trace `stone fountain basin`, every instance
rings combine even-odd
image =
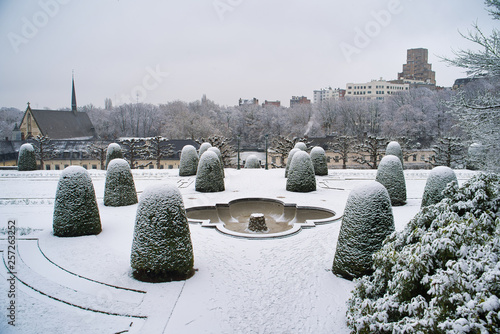
[[[263,198],[242,198],[225,203],[217,204],[213,206],[207,206],[193,207],[186,209],[188,220],[192,223],[200,223],[205,227],[215,227],[221,232],[234,236],[249,238],[268,238],[288,236],[296,233],[305,227],[313,227],[317,224],[322,224],[331,222],[339,219],[334,211],[325,208],[304,206],[298,206],[294,204],[285,203],[279,200]],[[251,214],[260,213],[264,214],[268,231],[266,232],[252,232],[247,229],[248,224]]]

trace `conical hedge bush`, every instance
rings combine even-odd
[[[388,192],[393,206],[398,206],[406,204],[407,196],[405,179],[403,169],[399,158],[393,155],[387,155],[382,158],[379,164],[376,177],[376,181],[380,183],[386,188]]]
[[[287,161],[285,171],[285,177],[288,177],[288,175],[290,167],[291,162],[295,153],[301,151],[300,148],[293,148],[289,153],[287,159]]]
[[[400,144],[396,141],[392,141],[387,144],[385,155],[392,155],[397,156],[400,160],[403,167],[404,169],[404,163],[402,150]]]
[[[201,157],[198,165],[196,178],[195,183],[195,190],[201,192],[219,192],[225,190],[223,174],[219,159],[216,153],[212,151],[206,151]]]
[[[437,166],[431,170],[427,179],[422,200],[421,207],[423,207],[439,203],[444,197],[443,191],[449,183],[455,181],[458,185],[458,181],[455,172],[451,168],[444,166]]]
[[[316,181],[313,164],[309,155],[307,152],[300,150],[294,154],[291,162],[286,185],[286,190],[294,192],[310,192],[316,190]]]
[[[249,155],[246,160],[244,168],[249,169],[260,169],[261,167],[259,159],[254,155]]]
[[[125,206],[135,204],[138,202],[134,180],[128,162],[120,158],[116,158],[109,163],[106,174],[104,197],[104,205],[117,207],[120,206]]]
[[[111,143],[110,145],[109,143],[106,153],[106,169],[112,159],[119,158],[123,158],[123,153],[121,148],[119,144],[115,143]]]
[[[53,220],[53,231],[54,235],[62,237],[72,237],[86,235],[98,235],[101,231],[101,225],[99,212],[96,200],[94,188],[88,171],[82,167],[78,166],[69,166],[62,171],[57,187],[54,207]]]
[[[199,159],[197,151],[195,147],[191,145],[185,145],[181,152],[180,159],[179,172],[179,176],[192,176],[196,175]]]
[[[32,171],[37,169],[37,165],[35,151],[32,145],[28,143],[22,144],[19,150],[18,161],[18,171]]]
[[[328,171],[327,160],[326,154],[323,148],[319,146],[315,146],[311,151],[310,156],[314,167],[315,175],[321,176],[328,175]]]
[[[150,187],[143,192],[139,202],[136,216],[131,255],[131,265],[134,277],[139,280],[153,282],[161,282],[187,279],[195,273],[193,268],[194,260],[193,250],[188,222],[181,194],[174,185],[163,184]]]
[[[348,197],[338,238],[335,255],[332,268],[333,273],[348,279],[356,278],[371,273],[373,264],[372,255],[380,249],[385,238],[395,230],[393,214],[389,195],[385,187],[378,182],[374,181],[366,185],[361,186],[352,190]]]

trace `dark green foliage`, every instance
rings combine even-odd
[[[18,162],[18,170],[21,171],[29,171],[36,170],[37,168],[36,158],[35,151],[32,145],[27,143],[21,146],[19,151]]]
[[[137,195],[134,180],[128,163],[124,159],[116,158],[109,163],[106,175],[104,198],[104,206],[125,206],[137,203]]]
[[[201,157],[198,165],[196,178],[195,185],[195,190],[201,192],[219,192],[225,190],[223,172],[221,166],[220,161],[215,152],[211,151],[206,151]]]
[[[106,169],[109,164],[110,161],[116,158],[123,158],[123,153],[121,148],[119,144],[115,143],[112,143],[108,145],[108,147],[106,155]]]
[[[299,150],[293,156],[288,175],[286,186],[286,191],[299,192],[310,192],[316,190],[316,181],[313,164],[309,155],[307,152]]]
[[[310,155],[314,168],[315,175],[321,176],[328,175],[328,173],[327,158],[324,150],[322,147],[316,146],[311,151]]]
[[[381,248],[385,238],[395,230],[391,204],[388,192],[379,182],[375,182],[353,189],[349,195],[346,205],[338,240],[332,268],[333,273],[349,279],[356,278],[373,272],[373,264],[372,255]]]
[[[192,245],[186,213],[181,195],[178,189],[172,185],[165,184],[151,187],[145,190],[141,197],[137,211],[131,255],[131,266],[133,270],[133,276],[137,279],[150,282],[160,282],[189,279],[194,273],[194,258]]]
[[[392,155],[396,156],[400,159],[402,167],[403,166],[404,167],[403,153],[401,147],[399,143],[395,141],[390,141],[392,142],[389,142],[386,148],[385,155]]]
[[[54,235],[62,237],[72,237],[86,235],[95,235],[101,233],[101,223],[93,185],[89,174],[83,167],[75,166],[69,166],[62,172],[58,183],[54,206],[53,223],[53,231]]]
[[[393,206],[398,206],[406,204],[407,195],[406,192],[406,186],[404,174],[402,166],[400,160],[397,156],[393,155],[386,155],[381,160],[377,171],[376,180],[382,184],[386,188],[388,192]]]
[[[191,176],[196,175],[198,166],[199,160],[198,154],[195,147],[191,145],[187,145],[183,147],[181,152],[179,170],[179,176]]]
[[[454,172],[451,168],[444,166],[439,166],[434,168],[429,174],[426,183],[422,200],[421,207],[423,207],[439,203],[444,197],[443,192],[449,183],[454,182],[458,184],[457,178]]]

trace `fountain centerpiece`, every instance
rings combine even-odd
[[[325,208],[302,206],[286,203],[275,199],[257,198],[241,198],[226,203],[222,203],[212,206],[192,207],[186,209],[187,216],[190,223],[201,223],[203,227],[215,227],[221,232],[232,236],[255,239],[282,237],[295,234],[303,228],[312,227],[321,224],[332,222],[339,219],[335,212]]]

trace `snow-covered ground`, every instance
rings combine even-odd
[[[52,235],[52,211],[60,171],[36,171],[30,172],[0,171],[0,248],[3,252],[3,262],[8,265],[8,221],[14,219],[18,232],[16,240],[15,269],[18,279],[13,290],[16,297],[9,296],[10,276],[4,264],[0,268],[0,333],[291,333],[348,333],[345,323],[346,304],[354,283],[332,275],[331,268],[341,221],[301,230],[298,234],[279,239],[253,240],[235,238],[196,224],[190,224],[197,273],[187,281],[154,284],[137,281],[131,277],[130,254],[137,205],[122,207],[104,207],[103,202],[105,172],[92,170],[91,175],[97,196],[103,230],[99,235],[73,238],[59,238]],[[178,177],[178,170],[133,170],[138,195],[148,186],[167,181],[179,187],[186,207],[209,205],[247,197],[260,197],[276,199],[301,206],[316,206],[328,208],[342,214],[350,190],[375,180],[376,170],[330,170],[328,176],[317,177],[317,190],[310,193],[287,193],[284,170],[226,169],[225,191],[217,193],[199,193],[194,190],[195,177]],[[397,231],[401,229],[418,212],[428,171],[405,170],[408,204],[393,209]],[[15,327],[8,325],[9,307],[15,301]],[[472,172],[456,171],[460,184],[472,176]]]

